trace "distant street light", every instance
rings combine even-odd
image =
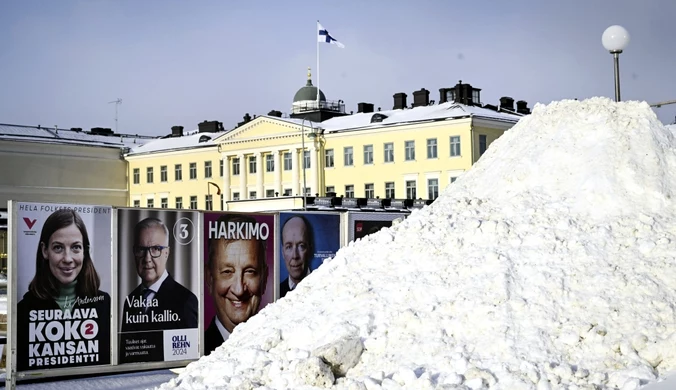
[[[619,66],[619,54],[622,53],[629,42],[630,38],[629,34],[624,27],[618,25],[614,25],[607,28],[602,35],[602,43],[606,50],[607,50],[613,55],[614,61],[615,92],[615,99],[618,103],[620,100],[620,89]]]

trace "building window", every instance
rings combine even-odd
[[[175,164],[175,181],[182,181],[182,165],[180,164]]]
[[[354,185],[346,185],[345,188],[345,197],[348,198],[354,198]]]
[[[195,163],[190,163],[189,166],[189,179],[197,179],[197,164]]]
[[[267,190],[266,191],[266,197],[269,198],[275,197],[275,193],[274,189],[269,189]]]
[[[480,94],[479,90],[475,89],[473,89],[472,94],[472,100],[474,104],[479,105],[480,105]]]
[[[223,177],[224,175],[224,163],[223,159],[220,159],[219,162],[219,173],[220,177]]]
[[[437,139],[435,138],[433,139],[427,139],[427,158],[429,159],[433,159],[437,158]]]
[[[233,192],[232,197],[233,200],[240,200],[240,193],[238,192]]]
[[[153,169],[152,167],[148,167],[147,170],[147,183],[153,183]]]
[[[328,193],[335,193],[335,186],[327,186],[326,189],[326,193],[328,197]]]
[[[415,141],[405,141],[405,159],[406,161],[410,161],[415,160]]]
[[[312,196],[311,191],[311,187],[305,187],[305,196]]]
[[[287,171],[292,170],[292,153],[288,152],[285,152],[283,156],[284,164],[284,170]]]
[[[385,197],[390,199],[394,199],[395,197],[395,183],[393,182],[386,182],[385,185]]]
[[[450,180],[451,183],[454,183],[457,179],[457,177],[451,177]]]
[[[384,146],[384,162],[388,163],[389,162],[394,162],[394,144],[392,143],[385,143]]]
[[[365,196],[368,200],[369,199],[375,198],[374,184],[370,183],[371,184],[365,184]]]
[[[212,161],[205,161],[204,165],[205,173],[205,178],[211,178],[212,176]]]
[[[407,199],[416,199],[416,181],[406,181],[406,193]]]
[[[353,148],[351,147],[345,147],[344,150],[344,165],[347,166],[353,166]]]
[[[373,164],[373,145],[365,145],[363,150],[364,154],[364,164]]]
[[[266,155],[266,172],[274,172],[275,167],[274,166],[274,155],[270,154]]]
[[[182,197],[176,197],[175,200],[175,208],[178,209],[182,209],[183,207]]]
[[[452,157],[456,157],[461,155],[460,152],[460,136],[451,136],[450,139],[450,156]]]
[[[250,191],[249,194],[249,199],[256,199],[256,191]]]
[[[168,198],[161,198],[161,203],[160,207],[163,208],[168,208]]]
[[[134,200],[133,203],[133,207],[138,207],[136,208],[140,207],[140,200]]]
[[[233,158],[232,161],[232,174],[235,175],[239,175],[240,173],[240,159],[238,158]]]
[[[140,184],[140,169],[138,168],[134,168],[133,171],[133,184]]]
[[[332,149],[328,149],[326,150],[325,151],[325,168],[330,168],[334,167],[334,150]]]
[[[205,195],[205,210],[213,210],[213,195],[209,194],[207,195]]]
[[[256,156],[250,156],[249,159],[249,173],[252,174],[257,172],[256,165]]]
[[[164,165],[160,167],[160,178],[161,182],[167,182],[168,180],[168,176],[167,167],[168,166]]]
[[[487,136],[485,135],[479,135],[479,152],[480,156],[484,154],[487,149]]]
[[[292,189],[288,188],[283,190],[283,196],[292,196]]]
[[[311,160],[310,151],[304,151],[303,156],[304,164],[304,168],[307,169],[311,168]]]
[[[154,208],[154,200],[153,198],[149,198],[145,201],[147,202],[147,207],[150,208]]]
[[[437,198],[439,193],[439,188],[438,179],[434,178],[436,179],[428,179],[428,199],[433,200]]]
[[[197,196],[190,196],[190,209],[197,209]]]
[[[220,210],[223,211],[224,211],[224,196],[223,192],[220,196]]]

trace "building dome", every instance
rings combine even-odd
[[[317,87],[313,86],[311,76],[310,68],[308,68],[308,75],[307,84],[303,87],[298,90],[294,96],[294,103],[298,102],[307,101],[317,101]],[[320,89],[319,93],[319,97],[320,101],[327,101],[324,94]]]

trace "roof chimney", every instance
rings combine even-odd
[[[501,109],[505,109],[510,111],[514,111],[514,99],[510,97],[504,96],[500,98],[500,107]]]
[[[522,100],[516,102],[517,108],[517,112],[521,114],[527,115],[531,113],[530,109],[527,106],[527,102]]]
[[[205,119],[205,121],[198,124],[198,132],[201,133],[207,132],[209,133],[213,133],[221,131],[223,131],[223,126],[221,122],[215,121],[206,121]]]
[[[414,101],[413,103],[413,107],[424,106],[430,105],[429,104],[429,91],[424,88],[421,88],[421,90],[413,92]]]
[[[374,112],[374,105],[370,103],[360,102],[362,103],[358,103],[358,113],[370,113]]]
[[[182,126],[172,126],[171,128],[172,132],[171,136],[174,137],[179,137],[183,136],[183,131],[184,127]]]
[[[271,110],[268,114],[268,116],[274,117],[278,117],[281,118],[282,116],[282,112],[277,110]]]
[[[403,109],[407,107],[407,102],[406,104],[407,96],[405,93],[401,92],[400,93],[396,93],[393,95],[394,99],[394,105],[393,109]]]

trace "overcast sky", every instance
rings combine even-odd
[[[621,24],[629,31],[632,39],[620,58],[622,100],[644,100],[650,103],[676,99],[676,0],[469,1],[437,0],[274,1],[142,0],[0,0],[0,123],[84,128],[115,127],[115,104],[108,104],[120,97],[118,132],[153,135],[166,135],[174,124],[193,130],[203,120],[219,120],[232,129],[245,113],[263,115],[274,109],[288,114],[296,90],[305,84],[308,65],[316,77],[316,20],[320,21],[346,48],[323,44],[320,49],[320,87],[329,100],[345,100],[347,111],[356,110],[359,102],[369,102],[384,109],[392,109],[394,93],[405,92],[412,103],[412,92],[423,87],[431,91],[431,99],[439,100],[439,88],[454,86],[460,80],[482,89],[482,102],[496,104],[502,95],[533,103],[596,96],[614,97],[612,57],[601,45],[601,35],[609,25]],[[654,110],[663,123],[674,123],[676,104]]]

